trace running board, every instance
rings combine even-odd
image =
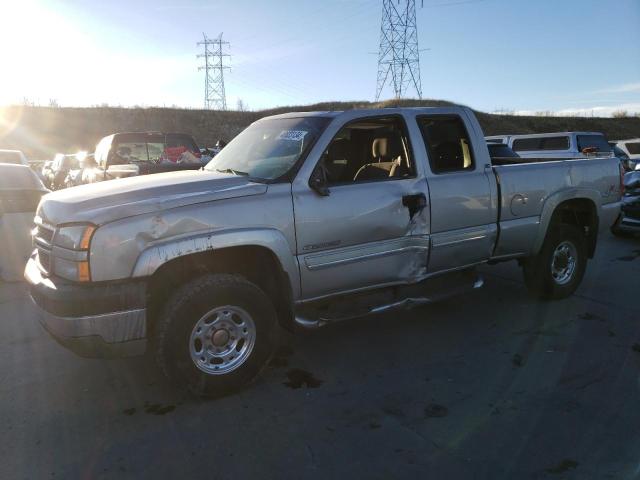
[[[483,278],[476,274],[471,275],[467,272],[458,272],[426,280],[418,284],[384,289],[371,292],[350,295],[323,302],[310,305],[305,304],[296,308],[295,323],[299,326],[306,329],[315,329],[331,323],[362,317],[373,314],[402,309],[406,310],[423,305],[434,303],[482,287],[484,283]]]

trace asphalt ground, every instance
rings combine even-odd
[[[340,323],[308,334],[285,337],[277,355],[259,380],[240,393],[215,400],[199,400],[169,384],[146,356],[124,360],[90,360],[77,357],[59,346],[42,330],[23,284],[0,284],[0,479],[91,478],[312,478],[555,479],[623,479],[640,477],[640,239],[618,239],[607,233],[601,237],[595,259],[589,263],[585,280],[573,298],[547,303],[530,298],[523,284],[520,270],[514,262],[481,268],[486,283],[482,289],[438,304]]]

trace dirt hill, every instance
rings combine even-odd
[[[293,106],[254,112],[193,110],[188,109],[95,107],[89,108],[11,107],[0,109],[0,148],[21,149],[31,159],[51,158],[57,152],[70,153],[80,150],[92,151],[100,137],[119,131],[144,131],[149,130],[191,133],[201,146],[212,146],[218,138],[230,139],[252,122],[264,116],[291,111],[338,110],[400,106],[439,106],[452,105],[448,102],[433,100],[404,100],[375,103],[367,102],[333,102],[302,106]],[[578,130],[603,132],[611,139],[640,137],[640,118],[622,118],[548,117],[498,115],[476,112],[486,135],[518,133],[535,133]]]

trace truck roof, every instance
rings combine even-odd
[[[289,118],[312,117],[323,117],[334,118],[344,114],[348,114],[352,115],[363,114],[376,116],[377,115],[386,115],[406,111],[416,111],[433,112],[445,110],[450,111],[454,110],[463,111],[466,107],[455,105],[450,106],[438,107],[392,107],[372,109],[355,109],[335,111],[289,112],[270,116],[262,118]]]

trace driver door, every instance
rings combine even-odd
[[[426,273],[429,247],[428,227],[429,217],[427,184],[422,173],[418,172],[410,144],[404,119],[397,115],[385,117],[361,118],[342,127],[327,146],[318,162],[318,168],[325,172],[328,191],[322,195],[310,188],[308,178],[294,182],[293,191],[298,258],[301,277],[302,296],[305,300],[362,289],[414,281]]]

